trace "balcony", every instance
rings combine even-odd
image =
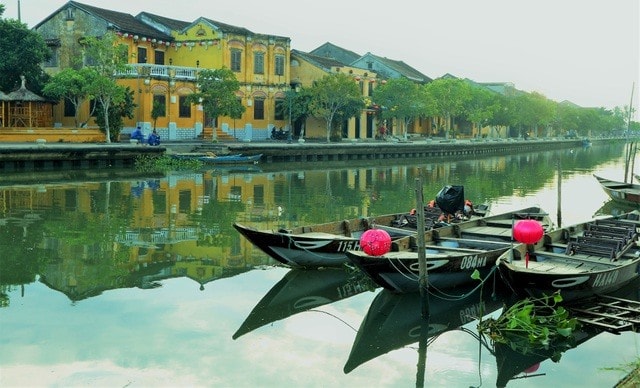
[[[118,77],[133,78],[144,78],[148,77],[156,79],[168,79],[187,81],[196,81],[198,68],[188,67],[172,66],[149,64],[127,64],[125,69],[117,73]]]

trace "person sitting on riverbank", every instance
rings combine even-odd
[[[148,144],[152,146],[156,146],[160,145],[160,137],[157,133],[155,129],[154,129],[150,136],[149,135]]]
[[[139,126],[132,132],[131,137],[131,139],[137,140],[138,145],[139,144],[144,143],[144,136],[142,132],[140,127]]]

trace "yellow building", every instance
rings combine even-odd
[[[201,17],[192,22],[180,21],[144,12],[136,16],[69,1],[33,28],[43,36],[53,53],[52,59],[43,65],[50,75],[68,67],[77,67],[91,64],[91,59],[82,55],[83,38],[91,36],[99,37],[110,31],[118,35],[118,43],[128,46],[127,70],[118,75],[118,82],[132,90],[137,107],[133,118],[125,121],[124,134],[139,126],[147,133],[155,126],[163,139],[183,139],[212,138],[213,128],[217,128],[217,137],[234,136],[239,139],[258,140],[268,137],[271,128],[286,125],[279,106],[284,100],[284,93],[290,88],[289,63],[290,38],[256,33],[249,30]],[[198,70],[203,69],[216,69],[225,67],[234,71],[242,86],[237,95],[246,108],[243,117],[237,121],[222,116],[217,124],[205,115],[201,107],[185,104],[186,96],[196,91]],[[56,127],[70,127],[75,125],[73,104],[62,102],[53,112]],[[154,101],[165,106],[165,115],[152,122],[151,111]],[[90,103],[79,111],[79,120],[95,127],[95,120],[89,117]]]

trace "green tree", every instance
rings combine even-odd
[[[446,138],[448,138],[451,131],[452,124],[452,120],[456,117],[464,113],[465,105],[470,98],[470,85],[464,80],[450,78],[446,79],[441,78],[433,81],[426,86],[429,95],[432,97],[435,104],[435,110],[436,114],[445,118],[446,124]]]
[[[95,72],[95,73],[87,87],[89,93],[101,107],[104,122],[101,128],[105,133],[107,143],[111,142],[111,134],[109,118],[112,105],[117,105],[123,102],[127,93],[125,88],[116,84],[116,75],[124,69],[127,59],[126,45],[116,45],[117,38],[114,33],[109,32],[100,37],[87,37],[84,41],[84,47],[85,55],[91,60],[92,66],[87,66]]]
[[[417,84],[405,78],[393,79],[375,89],[372,97],[375,103],[381,107],[380,116],[383,120],[393,119],[403,123],[403,136],[406,141],[407,138],[408,128],[411,122],[417,117],[427,117],[433,114],[435,110],[433,103],[428,94]]]
[[[206,115],[211,118],[216,122],[219,117],[223,116],[232,117],[240,117],[245,109],[237,98],[236,93],[240,88],[240,84],[232,70],[223,68],[211,70],[206,69],[199,72],[197,76],[198,91],[189,95],[186,99],[187,103],[194,105],[201,104]],[[214,141],[215,139],[215,130],[214,132]]]
[[[153,120],[153,128],[155,131],[156,127],[157,119],[162,116],[166,116],[166,108],[165,104],[161,104],[159,101],[154,99],[153,101],[151,113],[151,117]]]
[[[359,88],[351,77],[345,74],[338,73],[336,74],[328,74],[316,81],[310,89],[311,100],[309,105],[311,113],[325,119],[326,123],[326,138],[328,144],[331,140],[331,137],[334,121],[343,120],[352,117],[364,108],[364,103]]]
[[[25,75],[29,89],[36,93],[41,93],[42,89],[48,78],[41,68],[42,62],[50,58],[51,53],[43,39],[39,34],[27,28],[25,24],[13,19],[3,19],[4,7],[0,11],[0,90],[7,92],[17,89],[21,84],[20,76]]]
[[[485,88],[476,86],[472,86],[470,89],[470,97],[465,106],[466,119],[474,124],[480,133],[482,127],[486,125],[500,107],[496,94]]]
[[[85,68],[78,70],[70,68],[65,68],[51,78],[45,86],[43,90],[44,95],[51,99],[64,101],[73,104],[75,113],[74,118],[75,126],[78,127],[82,126],[79,122],[78,116],[80,107],[89,99],[89,93],[88,86],[93,83],[92,77],[96,77],[97,73],[91,69]],[[93,116],[93,111],[87,117]],[[95,103],[93,107],[95,110]]]
[[[124,117],[131,119],[134,117],[135,107],[137,106],[134,102],[134,93],[130,88],[126,88],[123,99],[116,103],[114,103],[108,111],[109,117],[108,119],[110,128],[109,132],[111,141],[117,141],[120,133],[124,125]],[[104,129],[106,120],[104,114],[105,110],[101,106],[97,109],[96,120],[97,124]],[[100,102],[95,105],[100,105]]]

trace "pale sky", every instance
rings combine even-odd
[[[555,101],[568,100],[584,107],[612,107],[629,105],[633,88],[633,106],[638,111],[640,72],[640,2],[636,0],[400,0],[391,1],[327,0],[320,1],[260,0],[224,1],[128,0],[82,0],[81,3],[135,15],[143,11],[190,22],[201,16],[261,33],[290,37],[292,49],[309,52],[327,41],[362,55],[370,52],[379,56],[402,61],[433,79],[448,73],[479,82],[512,82],[518,90],[538,92]],[[17,19],[19,3],[22,21],[31,28],[65,4],[66,0],[2,0],[6,7],[4,17]]]

